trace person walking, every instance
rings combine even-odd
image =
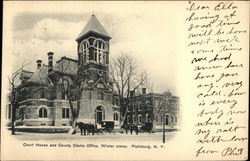
[[[130,125],[130,132],[132,136],[133,130],[133,125]]]

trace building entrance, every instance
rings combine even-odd
[[[104,119],[105,121],[105,112],[104,107],[100,106],[98,106],[95,111],[95,117],[96,119],[95,120],[97,124],[100,124]]]

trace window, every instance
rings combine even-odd
[[[102,92],[98,92],[98,98],[96,99],[100,100],[104,100],[104,94]]]
[[[137,116],[133,115],[133,123],[136,124],[136,117]]]
[[[67,91],[69,88],[69,81],[65,79],[63,79],[63,88]]]
[[[171,122],[174,122],[174,116],[172,114],[171,118]]]
[[[158,119],[158,115],[155,115],[155,121],[158,122],[159,120]]]
[[[118,121],[118,113],[114,113],[113,117],[114,115],[114,121]]]
[[[133,104],[132,103],[133,111],[135,111],[135,105]]]
[[[46,93],[45,89],[41,89],[41,98],[45,98],[46,97]]]
[[[62,118],[69,118],[69,109],[67,108],[62,108]]]
[[[94,60],[98,62],[98,63],[105,64],[106,62],[105,63],[106,57],[105,46],[104,42],[103,42],[99,40],[97,41],[96,41],[95,45],[94,56]]]
[[[98,106],[95,111],[95,115],[96,123],[98,123],[98,124],[105,120],[105,108],[102,106]]]
[[[40,108],[39,111],[39,117],[42,118],[47,118],[47,109],[43,107],[44,108]]]
[[[150,117],[148,113],[146,116],[146,122],[150,122]]]
[[[165,120],[165,124],[168,125],[169,125],[169,115],[166,115]]]
[[[139,101],[138,106],[138,110],[141,111],[141,103]]]
[[[160,108],[159,107],[159,102],[160,101],[156,100],[156,109]]]
[[[88,41],[84,41],[82,44],[82,46],[80,48],[79,52],[83,52],[83,59],[84,61],[88,61],[89,59],[89,45]]]
[[[163,116],[161,114],[161,123],[163,120]]]
[[[141,123],[142,121],[142,116],[140,114],[138,117],[138,123]]]
[[[118,98],[113,97],[115,98],[113,98],[113,103],[114,105],[118,105]]]
[[[177,123],[177,116],[175,116],[175,123]]]
[[[148,114],[146,114],[145,121],[146,122],[150,122],[148,121],[149,119]]]

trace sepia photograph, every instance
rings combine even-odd
[[[1,159],[6,160],[188,160],[206,160],[210,158],[214,160],[240,159],[244,161],[247,157],[248,112],[247,108],[248,82],[247,74],[249,63],[247,59],[249,48],[249,14],[249,2],[218,2],[136,1],[103,1],[81,1],[4,1],[3,30],[3,46],[1,110]]]

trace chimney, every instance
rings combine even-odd
[[[134,95],[134,91],[130,91],[130,97],[133,97]]]
[[[55,53],[51,52],[48,52],[48,72],[51,72],[53,69],[53,54]]]
[[[142,95],[145,95],[146,93],[146,88],[142,88]]]
[[[38,70],[41,66],[42,60],[37,60],[37,68]]]

